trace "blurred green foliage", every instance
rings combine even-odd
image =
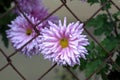
[[[112,13],[108,10],[110,10],[112,5],[109,1],[101,11],[103,13],[98,14],[87,23],[86,26],[89,29],[91,26],[94,30],[94,33],[93,31],[94,36],[98,36],[100,38],[98,39],[97,39],[104,48],[107,51],[104,51],[99,45],[98,45],[93,41],[91,41],[89,46],[87,46],[88,51],[89,55],[87,56],[87,60],[81,60],[80,70],[85,70],[86,74],[87,77],[91,75],[91,74],[95,72],[96,74],[101,75],[102,79],[105,80],[119,80],[120,78],[119,79],[120,73],[120,66],[119,68],[120,64],[120,11],[118,10],[117,12],[113,13]],[[91,6],[97,3],[98,4],[102,5],[103,4],[108,1],[106,0],[88,0],[88,2]],[[114,65],[109,59],[107,62],[106,59],[110,56],[111,52],[113,52],[111,56],[112,58],[114,55],[115,61]],[[113,72],[115,73],[116,70],[118,74],[117,75],[115,74],[109,75]],[[113,79],[108,77],[110,77],[111,76],[115,76],[115,78]],[[109,54],[105,52],[109,52]],[[106,61],[106,63],[104,62]]]
[[[0,0],[0,35],[2,36],[2,40],[6,48],[7,46],[8,48],[9,42],[7,38],[6,31],[8,28],[8,26],[7,26],[11,21],[12,20],[15,18],[15,13],[14,15],[11,11],[10,13],[7,11],[9,11],[9,10],[11,7],[12,0],[6,0],[8,1],[4,0]],[[6,14],[7,12],[8,12],[8,14]]]

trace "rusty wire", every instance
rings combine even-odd
[[[91,17],[87,19],[88,20],[84,22],[84,27],[86,33],[104,50],[104,53],[105,51],[107,55],[108,53],[108,58],[106,58],[100,66],[92,73],[90,73],[92,74],[88,76],[85,80],[89,80],[93,75],[102,69],[103,65],[107,63],[108,59],[109,60],[113,63],[111,64],[115,64],[115,63],[111,58],[114,53],[115,49],[110,52],[107,51],[99,42],[95,37],[96,36],[94,36],[89,32],[90,31],[85,28],[87,27],[85,27],[88,22],[101,11],[101,10],[109,1],[114,7],[115,5],[116,9],[120,11],[120,9],[112,0],[108,0],[106,3],[102,4],[100,8],[96,11],[95,11],[93,15],[89,16]],[[53,11],[46,17],[43,19],[37,24],[33,24],[26,16],[19,6],[15,0],[16,6],[21,13],[28,21],[33,27],[37,34],[37,32],[36,26],[48,19],[48,18],[58,11],[64,6],[66,9],[67,10],[70,12],[75,19],[81,22],[83,22],[83,21],[78,18],[76,14],[75,16],[75,13],[71,10],[67,4],[67,0],[59,0],[61,1],[61,5],[58,7]],[[7,56],[5,52],[0,48],[0,53],[2,53],[2,55],[6,58],[7,64],[5,64],[1,69],[0,67],[0,72],[5,69],[9,66],[11,66],[16,73],[20,76],[22,80],[27,80],[23,74],[22,76],[22,73],[16,68],[12,62],[12,56],[13,56],[23,48],[34,39],[41,34],[38,33],[38,35],[37,35],[25,44],[19,49],[14,51],[14,52]],[[57,65],[56,63],[41,75],[40,76],[37,80],[40,80],[52,70],[53,70],[53,68]],[[67,67],[65,67],[76,80],[81,80]],[[10,9],[5,13],[1,16],[0,15],[0,19],[4,17],[5,15],[9,14],[10,11],[16,7],[14,7]],[[118,70],[120,71],[120,67],[117,65],[118,66]],[[110,12],[108,11],[107,11],[108,13]]]

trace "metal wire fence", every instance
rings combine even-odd
[[[104,45],[101,45],[99,41],[96,39],[94,35],[92,35],[90,31],[86,28],[86,24],[95,16],[101,11],[104,6],[106,6],[106,5],[109,1],[115,8],[116,6],[116,9],[120,11],[120,7],[113,2],[112,0],[109,0],[103,4],[98,10],[94,12],[95,13],[91,15],[87,20],[88,21],[83,22],[85,23],[84,28],[85,32],[87,33],[90,38],[91,36],[91,40],[92,38],[95,43],[96,41],[96,45],[97,43],[101,48],[102,49],[105,51],[108,56],[98,68],[89,76],[84,80],[90,80],[91,77],[100,70],[101,70],[104,64],[108,61],[110,61],[114,64],[116,63],[111,59],[113,58],[111,58],[114,53],[114,50],[113,50],[110,52],[107,51],[103,46]],[[7,62],[7,64],[6,64],[2,67],[0,68],[0,72],[4,70],[9,66],[13,68],[13,72],[14,70],[21,78],[21,80],[27,80],[27,78],[23,75],[21,71],[19,71],[17,67],[13,64],[12,57],[16,55],[20,50],[30,42],[39,35],[39,34],[25,44],[19,49],[14,51],[14,52],[9,55],[6,54],[8,53],[5,53],[0,47],[0,52],[5,58]],[[78,17],[67,4],[67,0],[59,0],[61,1],[61,5],[58,7],[53,11],[46,17],[38,23],[39,24],[33,25],[32,23],[27,17],[21,9],[17,2],[15,2],[16,5],[18,9],[23,15],[30,23],[31,24],[34,26],[36,26],[43,22],[47,19],[52,15],[58,11],[63,7],[67,8],[65,9],[68,10],[71,15],[72,13],[72,17],[73,17],[77,20],[81,22],[83,21],[78,18]],[[56,65],[55,63],[54,65],[44,72],[42,75],[38,76],[38,79],[36,80],[42,80],[42,78],[48,74],[52,69],[53,71],[53,69]],[[79,76],[77,76],[71,71],[69,67],[65,67],[73,77],[77,80],[82,80],[77,77]],[[0,18],[4,17],[6,14],[10,14],[9,13],[13,8],[11,9],[1,16]],[[118,68],[119,69],[120,69],[119,65]],[[36,30],[35,27],[34,30]]]

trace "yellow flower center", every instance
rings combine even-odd
[[[68,40],[65,38],[64,38],[60,40],[60,44],[62,48],[64,48],[68,47]]]
[[[29,35],[33,32],[32,31],[29,27],[26,31],[26,34]]]

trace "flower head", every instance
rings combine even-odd
[[[49,14],[48,10],[44,5],[42,1],[43,0],[17,0],[19,6],[23,12],[32,16],[38,19],[38,20],[42,20],[48,16]],[[42,22],[43,26],[44,27],[48,27],[49,25],[48,24],[48,20],[53,22],[56,23],[58,19],[58,17],[56,16],[52,16],[54,15],[51,16],[46,20]],[[21,12],[17,9],[19,8],[16,8],[16,12],[17,14],[21,14]]]
[[[31,11],[31,13],[27,13],[33,16],[39,20],[43,20],[45,18],[49,15],[48,9],[43,6],[38,6],[41,8],[38,9],[36,8]],[[45,27],[49,27],[48,21],[50,21],[56,23],[58,22],[58,17],[53,15],[49,17],[49,18],[42,22],[43,26],[43,29]]]
[[[26,15],[28,19],[32,22],[32,24],[30,24],[26,18],[22,15],[20,16],[18,16],[15,20],[10,23],[12,24],[7,25],[11,28],[5,32],[7,32],[7,36],[10,40],[15,48],[18,49],[19,49],[23,46],[25,47],[23,47],[21,51],[22,53],[27,55],[28,56],[35,55],[33,54],[38,54],[40,49],[41,48],[37,45],[41,43],[39,38],[40,38],[39,36],[35,38],[34,37],[38,35],[37,34],[34,30],[33,27],[36,27],[32,25],[33,24],[35,25],[36,24],[39,22],[37,19],[29,15]],[[36,26],[37,30],[40,31],[42,27],[41,28],[42,24],[38,24],[40,25]],[[33,38],[34,38],[32,41],[25,46],[24,45],[29,41],[32,39]],[[39,40],[39,41],[37,40],[38,38]]]
[[[34,9],[39,9],[42,5],[43,7],[43,4],[41,0],[17,0],[19,6],[22,10],[23,11],[27,13],[31,13]],[[18,15],[20,13],[18,9],[17,11]]]
[[[46,59],[52,60],[54,62],[58,63],[60,65],[66,65],[73,66],[77,64],[80,64],[79,58],[84,58],[85,60],[85,55],[88,54],[86,49],[85,46],[87,46],[89,43],[87,38],[86,40],[86,35],[82,35],[83,29],[83,24],[78,22],[74,23],[75,22],[71,23],[70,22],[67,26],[66,24],[66,18],[64,18],[64,21],[63,26],[60,20],[59,23],[59,25],[57,25],[49,21],[50,28],[49,29],[47,28],[42,30],[42,32],[43,40],[44,40],[42,44],[43,48],[42,53]]]

